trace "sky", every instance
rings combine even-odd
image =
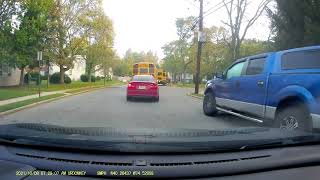
[[[182,17],[195,16],[199,16],[199,1],[191,0],[104,0],[103,3],[105,14],[113,21],[114,25],[115,36],[114,47],[118,54],[122,57],[130,47],[133,51],[153,51],[161,58],[163,58],[163,53],[161,48],[167,43],[177,39],[178,37],[176,33],[175,20]],[[246,38],[254,38],[262,40],[266,40],[269,34],[269,20],[264,14],[248,32]],[[204,18],[204,27],[217,26],[223,26],[221,21],[226,20],[226,12],[224,8],[221,9],[209,15]],[[220,3],[222,0],[204,0],[204,12]],[[260,0],[252,0],[248,12],[248,17],[254,12]],[[213,8],[214,11],[217,8]]]

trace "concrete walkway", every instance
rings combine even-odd
[[[35,98],[39,97],[39,95],[38,94],[34,94],[34,95],[25,96],[16,98],[14,98],[6,100],[0,101],[0,106],[9,104],[22,101]],[[62,90],[60,91],[45,92],[41,92],[40,96],[41,95],[42,96],[46,96],[54,94],[63,93],[64,93],[68,90]]]

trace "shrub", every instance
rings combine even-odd
[[[47,80],[48,79],[48,75],[46,74],[43,76],[41,76],[41,80]]]
[[[37,85],[39,85],[39,73],[37,72],[30,72],[32,73],[25,74],[24,78],[24,82],[26,83],[30,83],[30,81],[32,81],[36,82]],[[42,76],[40,76],[40,81],[43,80]]]
[[[29,78],[28,74],[25,74],[24,79],[24,83],[29,83]]]
[[[95,76],[91,76],[91,82],[96,82],[96,77]]]
[[[88,82],[88,76],[84,74],[80,76],[80,80],[83,82]]]
[[[81,81],[84,82],[88,82],[89,80],[89,76],[84,74],[80,76]],[[95,76],[91,76],[91,82],[95,82],[96,81],[96,77]]]
[[[101,79],[101,77],[100,76],[96,76],[95,80],[98,81],[102,80]]]
[[[55,73],[50,76],[50,83],[55,84],[59,84],[60,82],[60,73],[58,72]],[[64,83],[69,84],[71,83],[71,78],[65,74],[64,77]]]
[[[71,84],[72,81],[70,77],[65,75],[64,79],[64,83],[67,84]]]
[[[111,75],[107,75],[106,79],[108,80],[106,81],[112,81],[112,76]]]

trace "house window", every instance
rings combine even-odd
[[[11,74],[10,69],[8,64],[4,63],[0,63],[0,76],[2,76]]]

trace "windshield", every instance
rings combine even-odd
[[[151,76],[134,76],[132,80],[133,81],[138,81],[149,82],[153,82],[154,80],[155,79]]]
[[[220,139],[221,143],[214,147],[229,147],[233,144],[243,145],[265,142],[266,139],[283,140],[307,133],[317,134],[320,127],[320,44],[319,2],[310,0],[299,1],[281,0],[106,0],[26,0],[20,1],[0,0],[0,138],[13,137],[17,138],[39,140],[43,143],[56,142],[53,140],[83,140],[87,143],[69,143],[81,148],[91,148],[96,139],[100,141],[99,147],[107,146],[105,142],[118,140],[123,143],[153,143],[160,142],[171,150],[178,147],[173,142],[178,143],[180,150],[196,142],[204,143],[209,139],[211,143],[197,145],[210,146]],[[3,131],[1,127],[9,124],[13,126],[4,126],[12,130]],[[124,145],[122,149],[133,150]],[[144,147],[136,150],[144,151]]]

